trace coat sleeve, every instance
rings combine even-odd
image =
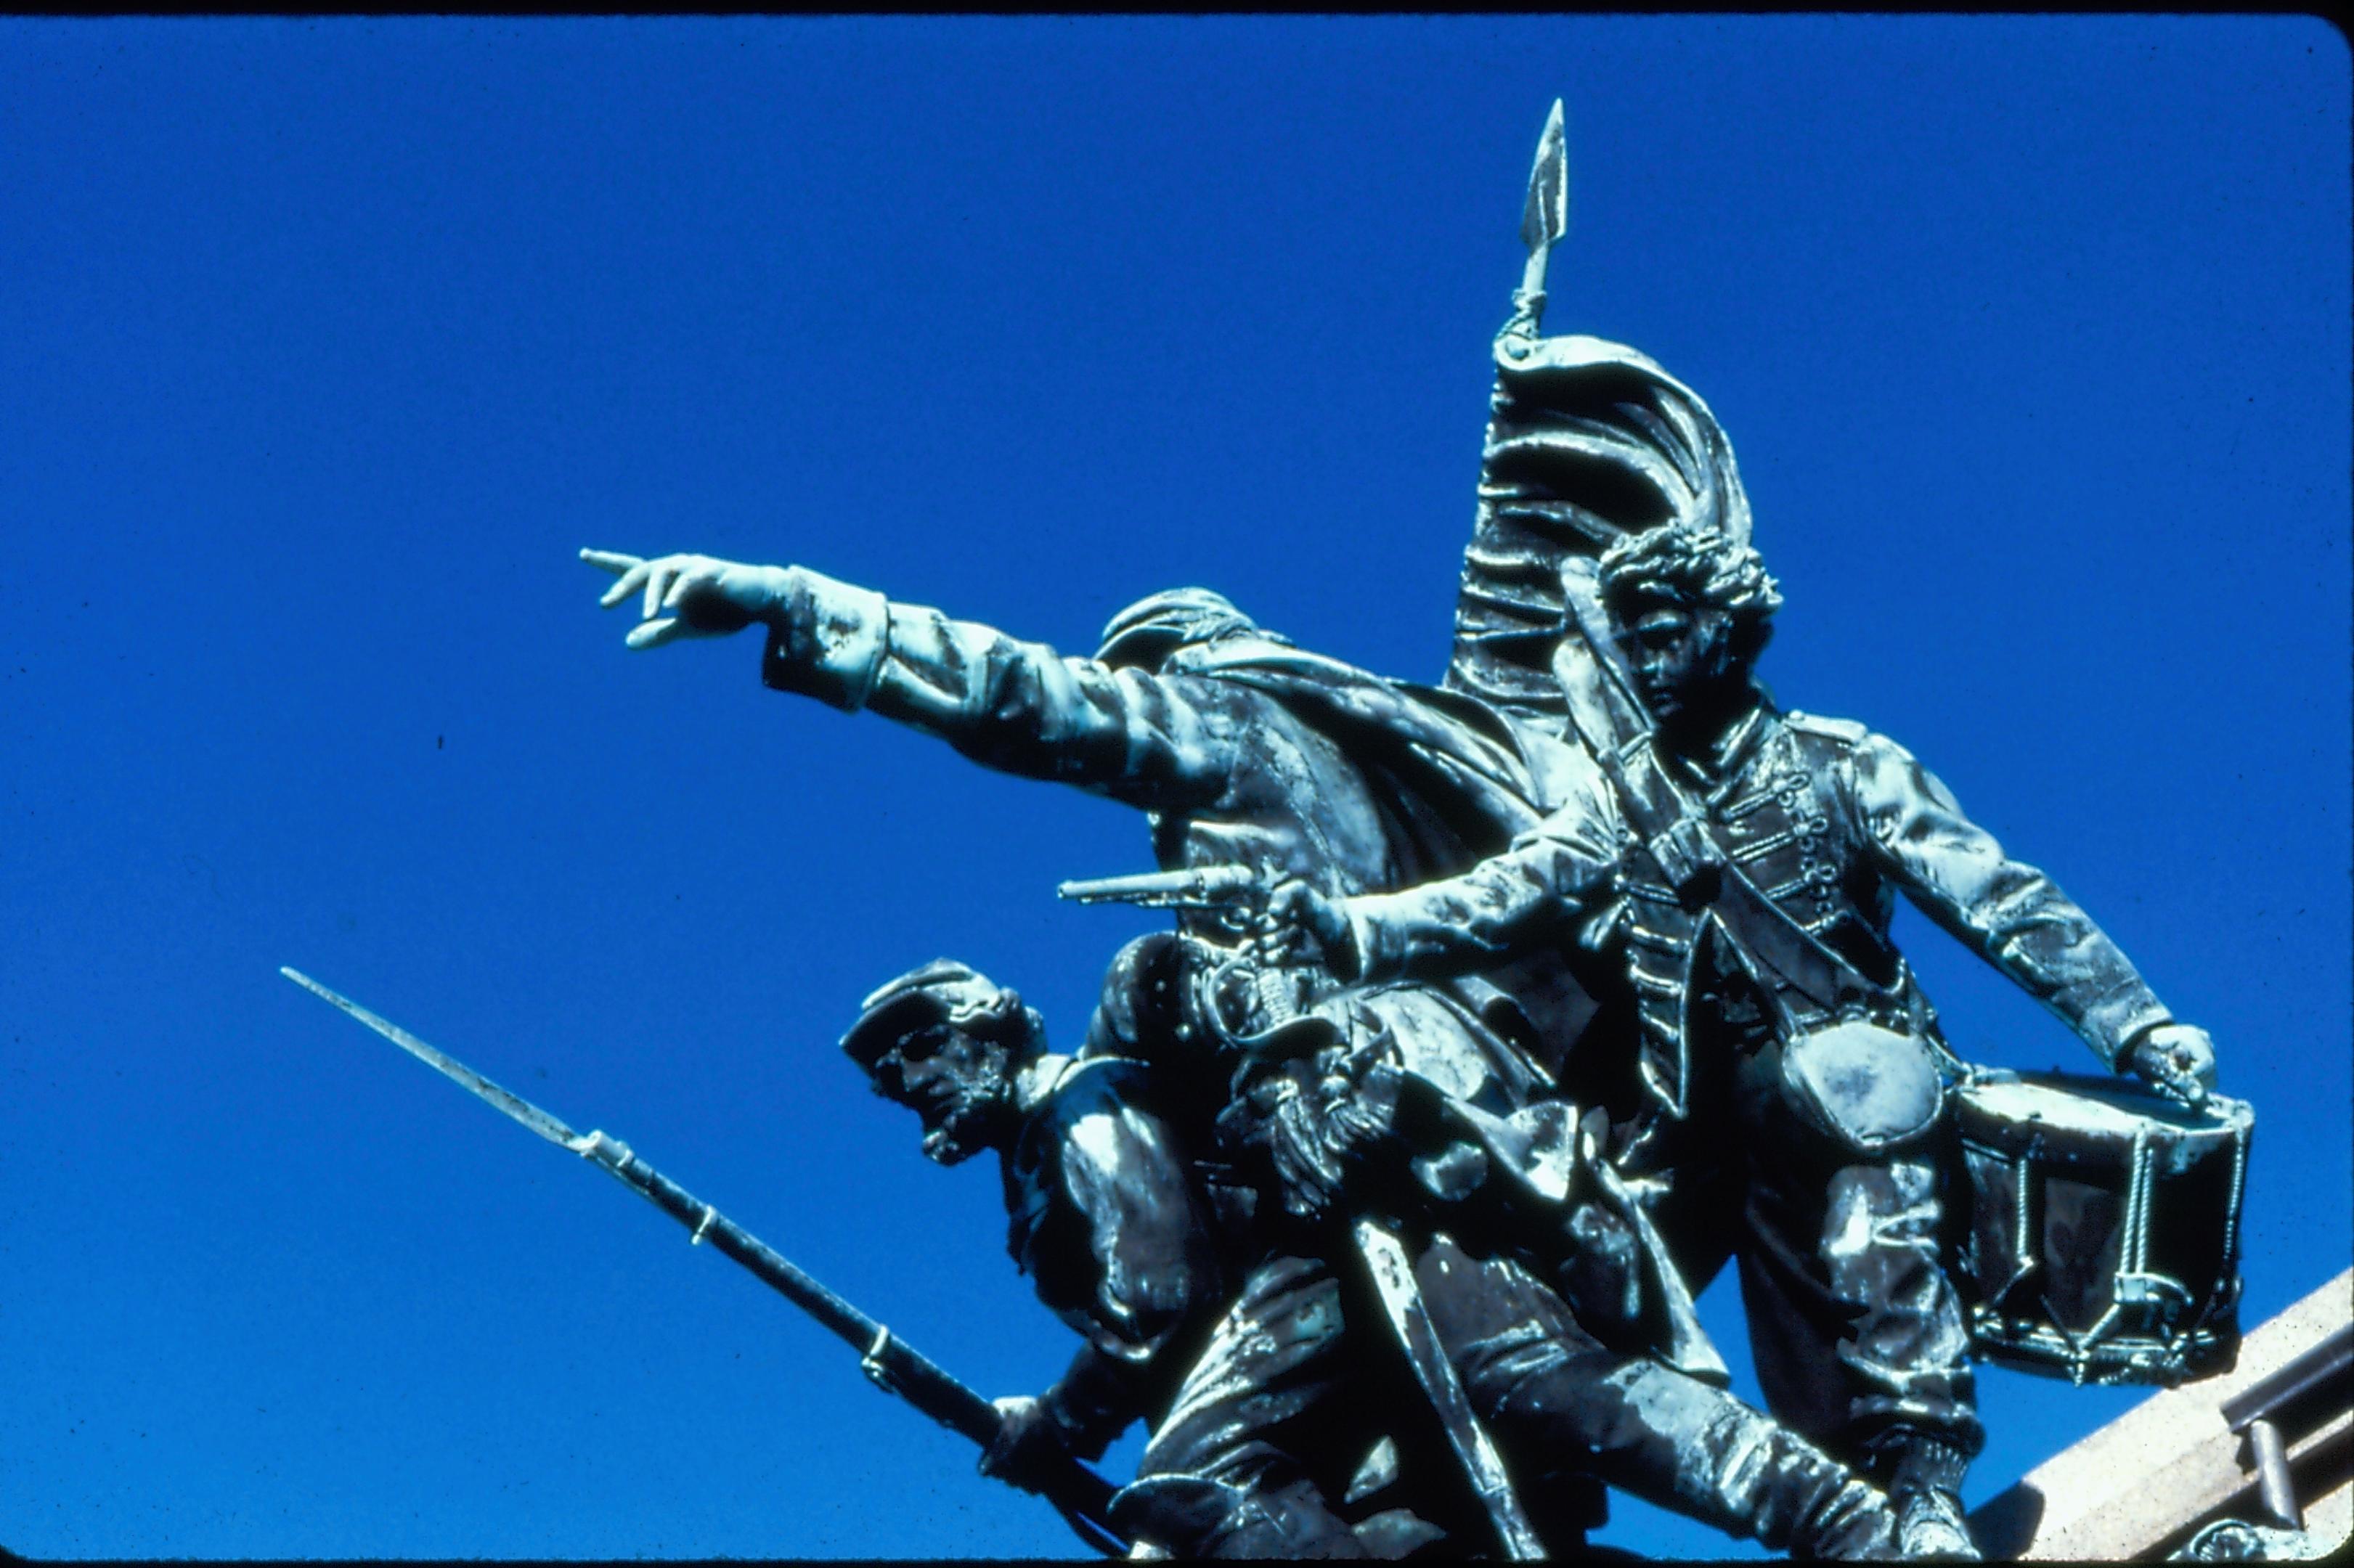
[[[1029,778],[1061,781],[1153,810],[1195,807],[1215,800],[1233,773],[1252,694],[1199,676],[1161,676],[1060,655],[1043,644],[1021,641],[985,625],[953,620],[937,609],[902,604],[801,567],[788,567],[782,610],[763,653],[763,681],[772,688],[811,695],[847,712],[865,708],[938,737],[984,767]]]
[[[1472,972],[1531,951],[1548,940],[1567,940],[1575,923],[1610,890],[1618,853],[1615,817],[1596,791],[1587,789],[1562,805],[1505,851],[1459,875],[1391,893],[1342,899],[1353,953],[1331,955],[1341,969],[1354,964],[1353,979],[1377,982],[1407,974],[1429,978]]]
[[[1946,788],[1898,744],[1868,733],[1849,753],[1841,791],[1854,830],[1876,855],[1883,871],[1931,919],[2008,976],[2070,1026],[2112,1068],[2140,1031],[2172,1020],[2116,944],[2041,870],[2008,857],[1995,838],[1968,820]]]

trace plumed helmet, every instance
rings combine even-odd
[[[921,1029],[944,1024],[980,1036],[1003,1040],[1018,1055],[1025,1054],[1044,1032],[1038,1014],[1025,1007],[1017,992],[998,985],[965,963],[943,959],[917,968],[885,983],[864,999],[861,1014],[840,1041],[843,1051],[868,1071],[895,1044]]]
[[[1155,592],[1116,613],[1105,626],[1096,659],[1115,667],[1157,668],[1176,648],[1234,635],[1266,635],[1259,627],[1222,595],[1202,588],[1183,588]]]

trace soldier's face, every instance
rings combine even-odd
[[[1670,724],[1733,682],[1739,673],[1734,669],[1733,617],[1720,609],[1691,605],[1667,596],[1643,596],[1627,608],[1617,620],[1618,636],[1641,696],[1659,723]]]
[[[870,1070],[876,1092],[918,1113],[924,1125],[923,1152],[942,1165],[955,1165],[984,1147],[988,1125],[1010,1100],[1011,1080],[1004,1047],[945,1024],[936,1024],[908,1034],[880,1056]]]

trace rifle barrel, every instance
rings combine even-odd
[[[593,1132],[583,1153],[692,1232],[691,1241],[709,1244],[768,1284],[842,1340],[861,1351],[871,1372],[935,1420],[984,1446],[995,1437],[1000,1423],[994,1405],[773,1249],[610,1137]]]

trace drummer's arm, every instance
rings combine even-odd
[[[2002,971],[2070,1026],[2112,1069],[2128,1071],[2132,1050],[2149,1031],[2172,1024],[2172,1017],[2115,944],[2042,871],[2008,857],[1994,837],[1969,821],[1945,786],[1894,741],[1867,734],[1849,753],[1845,796],[1856,820],[1852,825],[1879,857],[1884,871],[1930,918]]]
[[[1365,895],[1335,901],[1323,947],[1333,971],[1346,980],[1382,981],[1405,975],[1436,978],[1477,972],[1559,939],[1609,891],[1617,856],[1614,819],[1600,800],[1582,797],[1558,809],[1501,853],[1459,875],[1388,894]]]

